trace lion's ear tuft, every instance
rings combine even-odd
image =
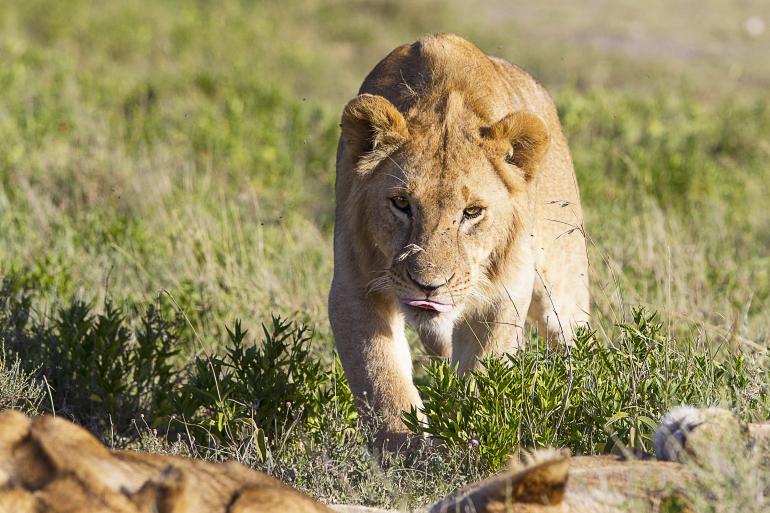
[[[482,136],[488,139],[502,142],[507,141],[510,145],[505,157],[507,161],[521,169],[527,182],[535,176],[539,164],[547,151],[550,139],[549,132],[541,117],[531,112],[521,111],[509,114],[489,127],[482,130]]]
[[[366,94],[361,94],[349,102],[343,111],[341,123],[342,136],[348,149],[348,153],[354,161],[358,161],[362,155],[386,145],[399,144],[408,138],[408,130],[406,122],[403,116],[390,101],[381,96]]]
[[[533,461],[518,474],[518,480],[513,485],[511,495],[516,502],[551,505],[560,504],[564,497],[569,469],[569,456],[555,451],[545,450],[530,456]]]
[[[558,507],[563,503],[569,474],[569,454],[546,449],[529,454],[524,464],[481,482],[474,484],[443,500],[431,507],[428,513],[455,513],[459,511],[474,511],[480,513],[491,513],[511,510],[511,505],[527,505],[520,509],[530,511],[529,506],[543,506],[542,511],[551,511],[551,507]],[[514,506],[513,511],[519,511],[518,507]]]

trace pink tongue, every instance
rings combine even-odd
[[[428,310],[432,310],[443,313],[449,312],[453,309],[453,305],[447,304],[438,303],[430,301],[422,300],[415,300],[407,299],[402,301],[407,305]]]

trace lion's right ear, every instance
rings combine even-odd
[[[482,129],[482,134],[485,138],[503,143],[506,148],[505,160],[519,168],[523,173],[523,178],[529,181],[535,176],[537,169],[549,146],[550,136],[546,124],[540,116],[534,113],[525,111],[520,111],[511,113],[489,127]]]
[[[408,130],[406,122],[403,116],[390,101],[381,96],[368,94],[361,94],[349,102],[343,111],[341,123],[342,137],[348,149],[348,153],[354,161],[358,161],[363,155],[386,145],[401,144],[408,136]]]

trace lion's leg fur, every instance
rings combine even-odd
[[[454,328],[454,323],[452,319],[448,319],[444,322],[436,323],[414,323],[413,327],[417,332],[421,342],[426,351],[430,356],[442,358],[450,358],[452,353],[452,343]]]
[[[547,269],[540,268],[536,269],[536,277],[533,289],[532,299],[527,316],[532,327],[542,334],[546,335],[548,340],[557,343],[572,345],[575,329],[581,325],[587,325],[589,318],[589,295],[586,275],[587,269],[577,267],[572,274],[567,273],[557,282],[549,280],[549,274]],[[570,234],[571,237],[582,237],[582,234]]]
[[[523,347],[525,340],[525,322],[532,298],[533,285],[536,279],[534,257],[529,237],[522,237],[514,243],[520,256],[500,268],[501,283],[486,291],[482,302],[464,314],[455,324],[452,352],[452,364],[457,366],[459,372],[463,373],[478,368],[479,358],[492,354],[500,354],[516,351]]]
[[[406,338],[403,315],[392,305],[386,303],[374,304],[375,298],[368,296],[361,297],[355,290],[347,287],[336,276],[330,293],[336,297],[336,301],[330,301],[329,313],[339,355],[351,388],[359,407],[359,412],[375,411],[382,423],[379,430],[378,444],[387,441],[389,447],[396,447],[403,442],[407,431],[401,418],[403,412],[422,404],[417,390],[412,380],[412,363],[409,346]]]
[[[479,359],[489,354],[500,354],[518,350],[524,342],[524,332],[523,328],[525,319],[522,313],[528,310],[530,295],[526,292],[503,300],[479,312],[466,316],[457,323],[453,343],[452,364],[456,365],[459,373],[465,373],[478,367]]]

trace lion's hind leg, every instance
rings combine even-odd
[[[533,289],[532,299],[527,316],[530,328],[545,336],[552,343],[561,343],[572,345],[575,332],[578,327],[588,325],[589,317],[589,291],[587,281],[584,277],[579,275],[571,276],[568,282],[554,283],[550,281],[547,273],[543,271],[537,273]]]

